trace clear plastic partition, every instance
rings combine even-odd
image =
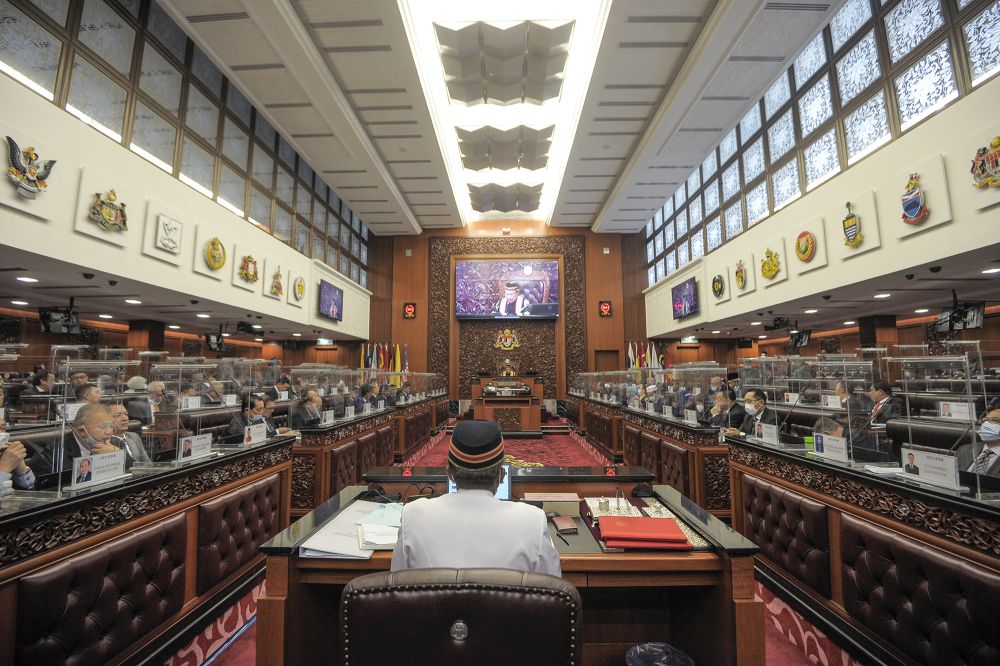
[[[715,400],[715,394],[725,381],[726,369],[716,364],[708,363],[698,363],[650,370],[646,370],[646,385],[641,387],[640,395],[630,400],[629,404],[630,408],[653,412],[662,417],[684,420],[692,425],[705,425],[711,418],[710,412]]]
[[[789,389],[788,381],[789,375],[789,357],[759,357],[742,359],[738,368],[741,389],[739,399],[749,389],[759,389],[765,392],[768,402],[784,402],[784,395]]]
[[[587,397],[589,384],[586,377],[586,373],[578,373],[573,375],[570,379],[567,389],[568,394],[575,397]]]
[[[144,377],[149,377],[150,369],[153,363],[164,363],[169,356],[169,352],[165,351],[144,350],[138,352],[136,356],[140,362],[139,374]]]
[[[889,350],[885,347],[861,347],[856,350],[857,356],[857,360],[872,362],[873,374],[873,379],[883,379],[891,382],[895,380],[891,375],[887,360],[889,356]]]
[[[157,462],[176,464],[197,459],[210,454],[212,445],[221,439],[218,427],[205,436],[199,438],[205,426],[216,421],[225,422],[228,412],[236,413],[239,409],[239,396],[227,394],[223,383],[217,379],[218,367],[214,362],[192,362],[180,363],[166,362],[151,364],[145,392],[135,396],[129,402],[129,415],[141,424],[143,438],[151,458],[150,463]],[[208,416],[214,411],[219,415],[214,419]]]
[[[242,396],[247,393],[263,391],[274,386],[282,374],[279,362],[274,359],[256,359],[237,357],[226,357],[211,361],[217,365],[216,380],[223,382],[226,393]]]
[[[798,424],[813,433],[815,453],[829,460],[841,462],[878,463],[892,463],[893,459],[887,442],[871,429],[869,422],[872,407],[868,393],[873,380],[873,361],[859,361],[851,355],[844,359],[812,361],[811,365],[814,375],[814,386],[803,393],[803,403],[809,411],[801,417],[789,419],[794,430]],[[805,417],[817,419],[812,424],[802,423]]]

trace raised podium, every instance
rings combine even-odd
[[[492,377],[481,377],[473,381],[471,391],[474,419],[496,421],[505,436],[513,436],[532,437],[541,435],[541,411],[544,385],[542,379],[536,376],[519,377],[509,376]]]

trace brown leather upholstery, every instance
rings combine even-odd
[[[416,446],[422,443],[429,437],[431,428],[431,416],[429,411],[424,411],[419,413],[406,417],[404,421],[404,431],[406,435],[406,445],[408,449]]]
[[[640,443],[641,431],[637,428],[625,424],[624,427],[623,443],[624,449],[623,461],[625,465],[640,465]]]
[[[879,526],[845,514],[841,526],[841,566],[844,607],[848,614],[921,664],[951,664],[992,665],[1000,663],[1000,616],[997,606],[1000,595],[1000,574],[940,552],[929,546]]]
[[[355,476],[357,469],[357,440],[340,446],[331,451],[331,494],[335,494],[347,487],[354,484],[358,480]]]
[[[744,474],[742,485],[743,534],[761,548],[761,554],[782,570],[811,587],[824,596],[829,597],[830,585],[829,569],[828,512],[826,506],[813,500],[748,474]]]
[[[690,496],[690,470],[689,455],[686,449],[682,447],[665,440],[660,440],[660,470],[659,481],[674,488],[684,496]]]
[[[16,641],[16,663],[37,666],[51,664],[95,665],[106,663],[178,612],[183,605],[187,536],[184,515],[177,515],[139,530],[112,543],[81,552],[20,579],[17,583],[17,633],[6,639]]]
[[[260,546],[281,529],[279,513],[280,503],[280,475],[274,474],[254,483],[201,504],[198,508],[199,516],[197,593],[201,594],[253,559],[258,554]]]
[[[449,403],[446,399],[436,405],[435,410],[435,421],[437,429],[444,427],[447,423],[449,419]]]
[[[579,413],[579,403],[574,400],[567,400],[564,408],[567,421],[575,426],[579,429],[585,424],[580,424]]]
[[[588,439],[608,450],[612,450],[611,423],[610,418],[599,412],[589,409],[586,413],[586,434]]]
[[[660,446],[661,440],[656,436],[646,432],[642,432],[640,438],[640,450],[639,448],[640,465],[654,475],[657,482],[659,482],[661,473],[660,464]]]
[[[392,464],[394,456],[395,441],[393,435],[393,430],[391,425],[387,425],[377,430],[376,435],[377,438],[378,466],[387,466]]]
[[[582,605],[578,591],[568,581],[552,576],[501,569],[446,569],[442,568],[371,574],[353,580],[342,592],[340,620],[345,666],[379,664],[443,664],[454,665],[513,664],[581,664]],[[391,627],[392,640],[386,640],[387,627]]]
[[[356,457],[357,468],[355,474],[355,480],[361,480],[364,473],[377,466],[377,446],[378,444],[376,432],[371,432],[359,438],[357,446],[358,450]]]

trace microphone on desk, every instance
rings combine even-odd
[[[790,434],[784,428],[788,420],[801,400],[806,391],[817,379],[813,378],[808,381],[804,387],[800,387],[799,391],[796,396],[796,400],[791,407],[788,412],[779,425],[778,429],[778,433],[785,432],[785,434]]]

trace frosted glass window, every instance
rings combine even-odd
[[[89,124],[99,125],[98,129],[118,141],[121,140],[126,98],[126,90],[84,59],[78,54],[75,58],[67,105],[67,110],[79,116],[87,116],[90,120],[83,118]]]
[[[755,104],[745,113],[739,124],[741,141],[745,146],[749,138],[761,129],[762,123],[759,104]]]
[[[775,162],[795,147],[795,138],[792,114],[791,109],[768,128],[769,153],[771,163]]]
[[[202,148],[190,137],[185,137],[183,144],[183,149],[180,170],[180,177],[191,182],[187,183],[194,185],[196,190],[209,197],[213,196],[213,186],[215,166],[215,157],[207,151]]]
[[[963,32],[968,52],[973,85],[978,85],[1000,71],[1000,2],[995,2],[963,27]]]
[[[223,154],[234,163],[245,170],[248,162],[249,142],[249,135],[239,127],[231,118],[226,117],[224,122],[223,145]]]
[[[701,200],[701,196],[697,196],[692,199],[688,209],[689,228],[693,229],[701,223],[703,219],[703,213]]]
[[[726,237],[728,241],[743,232],[743,215],[742,202],[737,200],[734,204],[726,209],[724,214]]]
[[[881,75],[874,32],[870,32],[859,41],[836,65],[840,98],[842,107],[848,103],[877,80]]]
[[[246,187],[246,178],[224,164],[220,168],[220,173],[218,199],[220,203],[225,202],[232,211],[241,216],[244,214]]]
[[[712,180],[705,186],[704,193],[704,204],[706,216],[712,214],[719,209],[720,201],[718,180]]]
[[[255,142],[253,150],[253,161],[252,174],[254,179],[266,187],[266,189],[271,190],[273,181],[274,169],[274,160],[264,150],[259,144]]]
[[[317,177],[315,185],[315,191],[317,196],[321,202],[326,202],[329,194],[329,188],[325,181]],[[363,237],[367,240],[367,229],[363,229]]]
[[[0,0],[0,70],[12,76],[51,101],[62,48],[62,42],[5,0]]]
[[[663,207],[663,213],[664,219],[668,219],[673,215],[674,211],[674,203],[672,198],[668,198]]]
[[[833,50],[838,51],[872,16],[870,0],[847,0],[831,21],[830,26]]]
[[[798,198],[801,194],[798,166],[798,160],[793,158],[785,165],[781,167],[774,173],[773,178],[774,206],[776,211]]]
[[[826,53],[823,38],[823,34],[821,31],[803,50],[795,60],[793,69],[794,73],[796,88],[801,89],[805,84],[826,62]]]
[[[312,187],[314,176],[314,171],[305,160],[300,158],[298,164],[297,172],[300,178],[310,187]]]
[[[115,0],[115,3],[126,10],[133,18],[138,18],[140,0]]]
[[[735,160],[722,174],[722,181],[723,201],[727,201],[734,196],[739,193],[740,184],[739,175],[739,160]]]
[[[764,161],[764,152],[762,139],[759,139],[744,150],[743,157],[744,182],[749,183],[761,175],[764,171],[765,166]]]
[[[893,81],[901,120],[901,129],[906,129],[958,97],[958,92],[954,74],[948,42],[945,41],[904,72]]]
[[[746,199],[747,210],[746,215],[748,226],[752,226],[769,215],[769,209],[767,187],[766,180],[758,186],[747,192]]]
[[[688,218],[687,209],[679,210],[675,220],[676,226],[676,235],[679,237],[687,233],[688,227]]]
[[[360,279],[359,283],[362,288],[367,288],[367,272],[363,267],[360,271]]]
[[[186,125],[209,143],[215,145],[218,133],[219,108],[195,87],[189,84],[188,89],[187,112],[185,121]]]
[[[350,267],[350,263],[348,255],[344,252],[341,252],[339,259],[339,272],[345,276],[345,277],[349,275]]]
[[[680,268],[689,263],[689,248],[687,239],[683,239],[678,245],[676,250],[677,262],[677,267]]]
[[[666,273],[666,264],[663,258],[655,265],[656,279],[657,281],[661,280],[665,277]]]
[[[646,233],[647,237],[652,236],[655,226],[651,217],[646,224]]]
[[[664,243],[664,247],[668,249],[675,241],[675,226],[673,221],[669,221],[664,227],[663,233]]]
[[[653,286],[656,282],[656,266],[650,266],[647,270],[647,278],[648,286]]]
[[[663,220],[663,215],[662,210],[658,209],[654,215],[653,222],[655,228],[659,228],[662,224]]]
[[[292,213],[281,206],[275,206],[275,215],[274,236],[283,241],[287,242],[291,240],[292,234]]]
[[[309,228],[303,223],[295,219],[294,224],[294,236],[292,246],[300,253],[304,255],[308,255],[309,249]]]
[[[803,138],[807,136],[833,116],[833,110],[831,92],[828,75],[824,75],[808,90],[799,98],[798,102],[801,134]]]
[[[250,127],[252,107],[248,99],[230,82],[227,92],[227,97],[226,106],[246,127]]]
[[[705,159],[702,164],[702,178],[707,179],[716,173],[718,167],[717,163],[715,150],[713,149]]]
[[[271,228],[271,218],[272,200],[268,195],[255,188],[251,188],[251,198],[249,218],[253,221],[263,225],[269,229]]]
[[[79,32],[79,40],[125,77],[129,78],[135,39],[135,30],[125,22],[123,18],[102,0],[87,0],[83,10]]]
[[[44,12],[60,25],[65,26],[69,0],[30,0],[33,4]]]
[[[174,116],[178,114],[183,77],[179,69],[173,65],[148,41],[144,46],[140,74],[140,89],[151,97]]]
[[[310,222],[312,219],[311,213],[312,199],[311,194],[300,184],[297,188],[296,192],[295,207],[296,213]]]
[[[719,147],[719,163],[724,164],[734,155],[736,154],[738,148],[737,133],[734,127],[723,139]]]
[[[831,129],[804,150],[807,191],[839,172],[840,168],[835,129]]]
[[[669,275],[677,271],[677,259],[676,252],[670,252],[661,262],[665,267],[665,274]]]
[[[158,0],[151,3],[148,25],[148,31],[180,62],[184,63],[187,40],[186,34],[160,6]]]
[[[769,87],[764,96],[765,116],[768,120],[785,104],[791,99],[791,93],[787,71],[786,71]]]
[[[256,113],[254,127],[255,135],[263,142],[265,146],[273,151],[275,147],[275,143],[277,135],[276,131],[266,119],[260,113]]]
[[[294,178],[286,169],[278,167],[275,191],[276,197],[279,201],[288,205],[292,205],[294,193]]]
[[[357,236],[352,236],[351,243],[351,252],[353,257],[358,258],[360,255],[360,242]]]
[[[657,253],[655,250],[655,242],[652,240],[647,243],[647,263],[652,262],[657,255]],[[662,236],[658,234],[655,240],[662,246]]]
[[[339,240],[342,251],[346,253],[350,251],[351,234],[349,226],[342,224],[340,228],[340,238]]]
[[[196,79],[204,85],[216,98],[221,98],[223,76],[216,66],[212,62],[196,45],[194,48],[191,69]]]
[[[332,243],[327,243],[326,250],[326,256],[325,263],[330,267],[335,270],[336,270],[338,260],[336,246]]]
[[[664,251],[664,247],[663,238],[662,234],[657,234],[654,240],[655,248],[655,252],[652,258],[650,256],[650,260],[656,256],[660,255]]]
[[[360,233],[361,220],[360,216],[356,211],[352,211],[351,221],[351,225],[354,231]]]
[[[685,183],[681,182],[680,186],[675,192],[673,198],[675,209],[679,210],[685,202],[687,197],[686,192]]]
[[[710,252],[721,246],[722,242],[722,227],[720,218],[717,216],[709,221],[706,226],[706,251]]]
[[[687,190],[690,196],[699,188],[701,183],[699,171],[697,168],[695,171],[690,174],[687,180]]]
[[[901,0],[898,4],[887,13],[884,20],[890,58],[893,64],[898,62],[944,24],[944,17],[939,0]]]
[[[177,129],[141,102],[137,102],[136,107],[132,138],[130,147],[143,156],[167,171],[171,171],[173,163]]]
[[[958,0],[958,6],[959,10],[963,9],[973,1],[974,0]]]
[[[889,141],[891,137],[883,90],[879,92],[853,112],[844,118],[844,129],[847,148],[848,164],[851,164],[873,150]]]
[[[690,242],[690,256],[691,260],[704,256],[704,230],[703,229],[692,234]]]
[[[294,168],[295,162],[295,152],[291,145],[287,142],[283,136],[279,135],[278,138],[278,149],[277,151],[279,159],[287,165]]]
[[[359,276],[360,268],[357,263],[351,261],[351,277],[352,281],[357,282],[359,281]]]
[[[325,244],[321,236],[317,233],[313,233],[311,239],[311,251],[310,256],[321,261],[322,261],[325,255]]]

